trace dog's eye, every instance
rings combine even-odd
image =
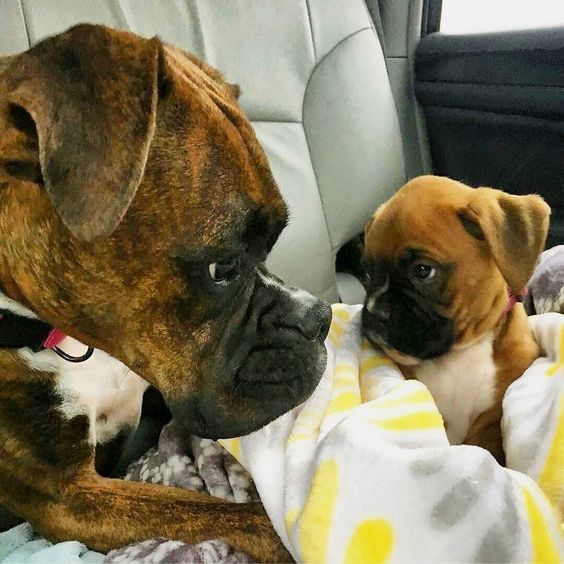
[[[240,269],[239,257],[230,257],[230,258],[220,262],[209,263],[208,268],[209,274],[212,280],[216,283],[225,285],[234,280],[239,275]]]
[[[421,280],[430,280],[434,277],[436,273],[436,269],[430,265],[422,263],[418,263],[413,266],[413,275],[417,278]]]

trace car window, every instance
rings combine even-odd
[[[564,0],[504,0],[442,0],[442,9],[440,30],[445,33],[460,34],[542,28],[564,26]]]

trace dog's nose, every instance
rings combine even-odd
[[[279,294],[279,298],[276,302],[266,309],[261,318],[261,326],[267,330],[269,327],[291,329],[311,341],[318,340],[323,341],[327,336],[331,322],[332,312],[330,306],[324,301],[317,298],[303,290],[295,288],[279,287],[285,290]]]
[[[310,341],[317,340],[324,341],[329,331],[332,315],[331,308],[327,303],[322,300],[311,297],[310,302],[298,309],[298,311],[295,316],[290,316],[289,323]]]
[[[259,323],[260,327],[265,329],[274,328],[282,328],[294,330],[310,341],[324,341],[329,331],[332,317],[332,310],[328,303],[299,288],[286,286],[282,281],[263,268],[259,273],[259,280],[264,284],[265,295],[275,298],[263,310]]]

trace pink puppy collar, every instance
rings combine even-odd
[[[508,291],[508,302],[505,308],[502,313],[501,317],[506,316],[512,309],[516,303],[522,302],[525,297],[528,293],[528,289],[526,288],[519,293],[515,293],[512,289]]]

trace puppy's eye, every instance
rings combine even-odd
[[[240,262],[238,257],[230,257],[230,258],[220,262],[216,262],[208,264],[208,269],[210,277],[214,283],[225,285],[237,278],[240,272]]]
[[[435,268],[427,264],[419,263],[414,265],[412,270],[415,277],[421,280],[426,280],[426,281],[430,280],[435,276],[436,272]]]

